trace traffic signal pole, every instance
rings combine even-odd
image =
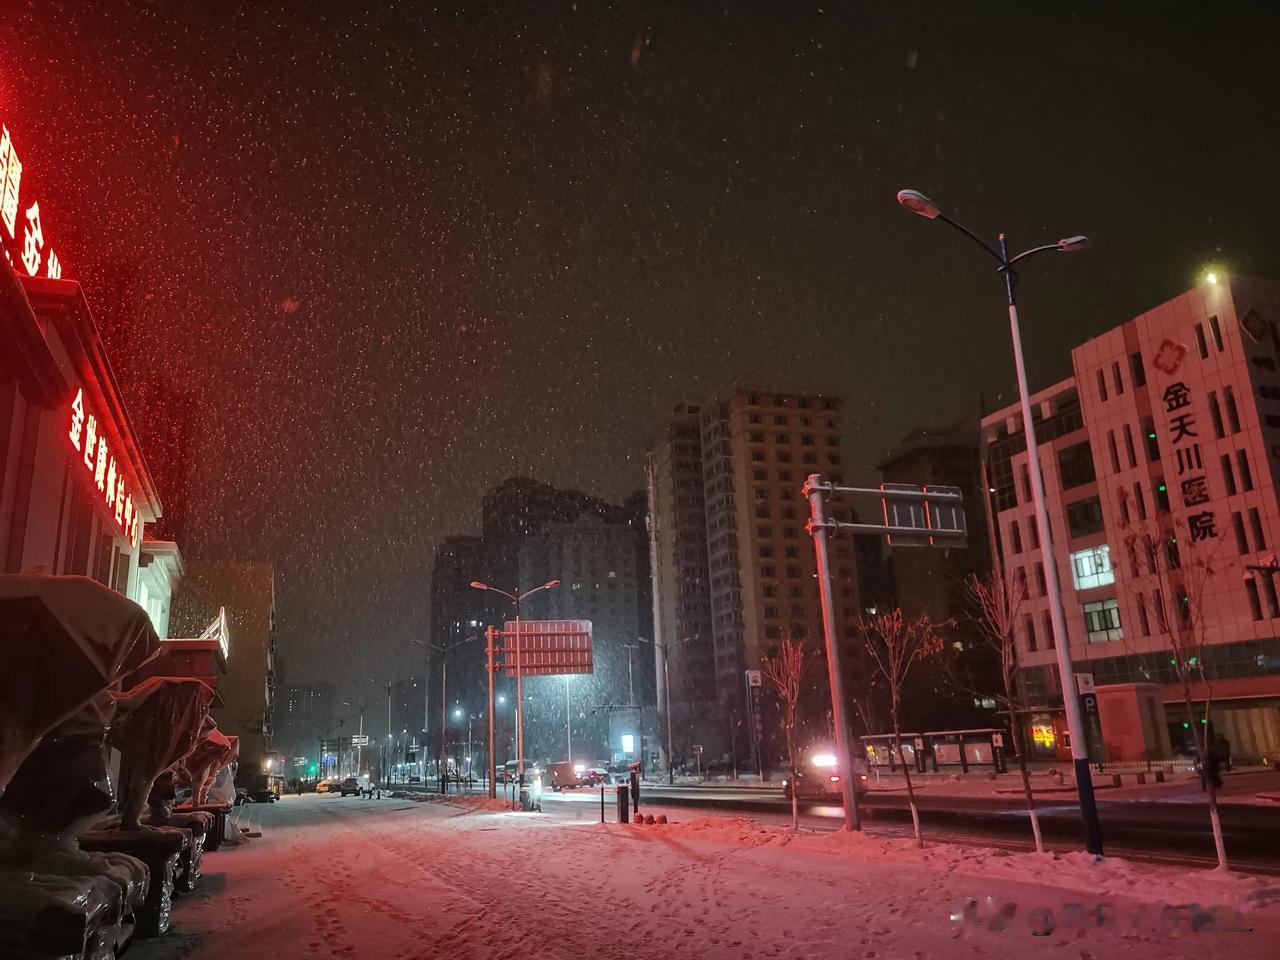
[[[834,612],[829,564],[828,531],[824,500],[825,488],[817,474],[808,476],[803,490],[810,503],[811,514],[808,526],[814,545],[826,650],[826,657],[837,753],[843,768],[841,784],[844,810],[844,828],[851,831],[862,830],[856,785],[852,738],[847,715],[847,704],[843,683],[843,669]]]
[[[865,753],[856,750],[849,722],[839,633],[836,621],[829,560],[829,537],[832,532],[843,530],[855,533],[927,537],[928,544],[964,542],[966,534],[962,495],[957,487],[947,487],[909,489],[904,486],[877,489],[834,486],[815,473],[807,477],[803,490],[812,510],[807,526],[814,545],[837,756],[843,765],[841,784],[844,809],[844,827],[849,830],[861,830],[857,788],[861,765],[854,762],[859,753],[865,763]],[[879,498],[884,518],[882,523],[851,523],[828,520],[825,499],[834,495],[859,495]]]

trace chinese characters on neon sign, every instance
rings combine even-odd
[[[99,422],[93,414],[86,412],[82,387],[77,393],[71,407],[69,437],[87,474],[102,496],[107,509],[121,533],[128,538],[135,548],[140,544],[141,522],[131,495],[126,491],[124,471],[118,469],[115,458],[111,454],[106,436],[99,430]]]
[[[52,248],[46,246],[39,204],[33,198],[28,206],[23,207],[22,188],[23,166],[17,154],[8,128],[0,124],[0,244],[8,261],[13,264],[15,256],[28,276],[39,276],[43,265],[45,277],[60,279],[62,272],[61,263]]]
[[[1210,499],[1195,419],[1191,411],[1191,389],[1181,380],[1168,384],[1161,398],[1169,416],[1167,427],[1177,469],[1177,492],[1183,508],[1189,511],[1186,516],[1190,538],[1193,542],[1218,537],[1214,512],[1206,507]]]

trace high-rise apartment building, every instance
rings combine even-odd
[[[1196,716],[1187,715],[1170,660],[1171,635],[1201,635],[1206,644],[1194,693],[1199,703],[1212,696],[1214,732],[1227,737],[1237,758],[1280,754],[1280,605],[1272,572],[1280,522],[1277,487],[1280,459],[1280,283],[1234,277],[1218,284],[1205,283],[1085,343],[1072,352],[1074,376],[1033,396],[1033,407],[1074,670],[1094,682],[1106,759],[1142,759],[1189,751]],[[1001,562],[1008,578],[1026,587],[1017,646],[1033,711],[1025,720],[1035,746],[1049,756],[1067,749],[1043,571],[1044,552],[1035,532],[1022,419],[1015,405],[983,418],[983,436]]]
[[[520,551],[521,582],[535,585],[559,578],[560,586],[531,597],[522,612],[530,619],[591,620],[593,636],[593,673],[588,676],[537,678],[532,685],[545,689],[551,706],[544,725],[555,727],[556,734],[543,750],[550,756],[563,755],[559,731],[564,729],[561,698],[562,689],[575,730],[572,740],[580,746],[575,758],[589,761],[623,755],[636,759],[641,748],[641,708],[653,703],[653,648],[639,645],[641,618],[636,542],[639,532],[630,525],[607,523],[592,514],[584,514],[572,523],[546,523],[539,534],[529,537]],[[612,725],[618,737],[610,738],[610,716],[621,721]],[[624,745],[621,736],[632,737]]]
[[[470,582],[479,580],[505,591],[527,590],[555,578],[563,583],[545,597],[538,595],[521,609],[524,617],[587,618],[596,623],[598,653],[610,644],[631,643],[651,632],[649,585],[634,572],[648,567],[644,496],[637,493],[620,505],[578,491],[561,489],[530,478],[511,478],[484,494],[482,536],[450,536],[436,547],[431,578],[431,643],[448,649],[447,698],[451,705],[475,704],[477,712],[487,701],[483,640],[466,643],[468,637],[482,635],[489,624],[500,626],[514,615],[511,603],[495,593],[473,589]],[[438,744],[441,654],[431,651],[431,679],[424,696],[438,705],[429,712],[431,736],[427,742]],[[609,531],[608,548],[588,537],[592,547],[580,564],[577,551],[579,521]],[[581,592],[571,603],[565,592],[573,590],[572,583],[591,584],[602,582],[600,622],[587,611],[590,604]],[[611,681],[607,692],[596,692],[583,701],[594,708],[626,702],[627,689]],[[611,597],[631,611],[622,625],[607,600]],[[515,694],[508,678],[498,676],[498,694],[508,699]],[[542,708],[530,715],[530,734],[537,738]],[[637,682],[637,697],[652,697],[652,682]],[[557,721],[545,720],[563,730],[565,717],[562,698]],[[561,604],[573,614],[546,612]],[[586,760],[603,759],[605,754],[591,754]]]
[[[649,504],[649,572],[652,583],[654,634],[661,646],[655,648],[658,701],[665,708],[667,679],[671,682],[673,752],[679,758],[688,757],[695,739],[694,719],[715,708],[716,682],[706,541],[707,537],[699,419],[700,407],[684,403],[674,410],[648,455],[647,467]]]
[[[747,715],[747,670],[751,670],[787,636],[820,644],[823,631],[812,543],[805,529],[809,509],[801,490],[807,474],[818,473],[838,483],[844,476],[837,399],[822,394],[741,388],[697,406],[678,407],[649,457],[650,491],[656,617],[661,641],[672,645],[671,676],[673,715],[689,669],[702,670],[696,681],[702,691],[711,692],[705,674],[708,658],[718,710],[702,712],[695,722],[695,737],[748,757],[751,731],[740,735],[738,721]],[[833,541],[832,562],[840,641],[850,645],[858,605],[852,540]],[[667,633],[673,626],[677,634],[698,624],[700,616],[709,616],[710,643]],[[819,669],[812,671],[810,700],[817,706],[825,693],[825,674]],[[692,643],[699,659],[678,660],[675,649]],[[705,540],[697,538],[695,514],[701,508]]]

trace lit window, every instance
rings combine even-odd
[[[1089,589],[1114,583],[1115,579],[1109,556],[1109,545],[1104,545],[1075,552],[1071,556],[1074,585],[1077,590]]]
[[[1083,611],[1088,642],[1095,643],[1116,641],[1123,638],[1117,600],[1113,598],[1106,600],[1083,604]]]

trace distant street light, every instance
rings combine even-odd
[[[523,706],[522,667],[520,640],[520,606],[522,601],[537,593],[560,585],[560,580],[554,579],[539,586],[523,592],[510,593],[477,580],[469,584],[474,589],[496,593],[510,601],[514,609],[514,650],[517,690],[516,695],[516,708],[517,770],[521,808],[527,811],[529,807],[529,796],[524,776]],[[491,708],[489,726],[490,736],[489,783],[492,797],[494,776],[493,763],[493,725]]]
[[[481,639],[480,635],[473,635],[458,641],[446,648],[422,639],[411,639],[411,642],[435,650],[441,654],[442,681],[441,686],[441,728],[440,751],[438,755],[438,767],[443,777],[443,769],[445,745],[445,729],[447,725],[447,654],[451,653],[463,644]],[[425,682],[423,687],[430,687]],[[423,775],[425,781],[425,769]]]
[[[674,783],[674,763],[672,745],[672,724],[671,699],[667,643],[657,640],[651,640],[644,638],[637,638],[639,642],[652,644],[657,652],[661,654],[663,667],[663,682],[666,718],[667,745],[667,768],[669,785]],[[680,644],[688,643],[697,637],[686,637],[676,642]]]
[[[1089,765],[1086,731],[1077,694],[1076,685],[1046,504],[1036,436],[1026,375],[1015,294],[1018,276],[1013,266],[1043,252],[1073,252],[1086,249],[1090,241],[1085,236],[1075,236],[1028,249],[1010,258],[1005,233],[998,234],[998,252],[966,227],[942,214],[938,206],[918,191],[902,189],[897,196],[898,202],[909,211],[932,220],[941,220],[968,237],[996,260],[1005,288],[1021,410],[1026,440],[1029,477],[1032,491],[1039,542],[1045,557],[1044,570],[1053,632],[1082,818],[1084,823],[1087,850],[1100,857],[1103,852],[1102,837]]]

